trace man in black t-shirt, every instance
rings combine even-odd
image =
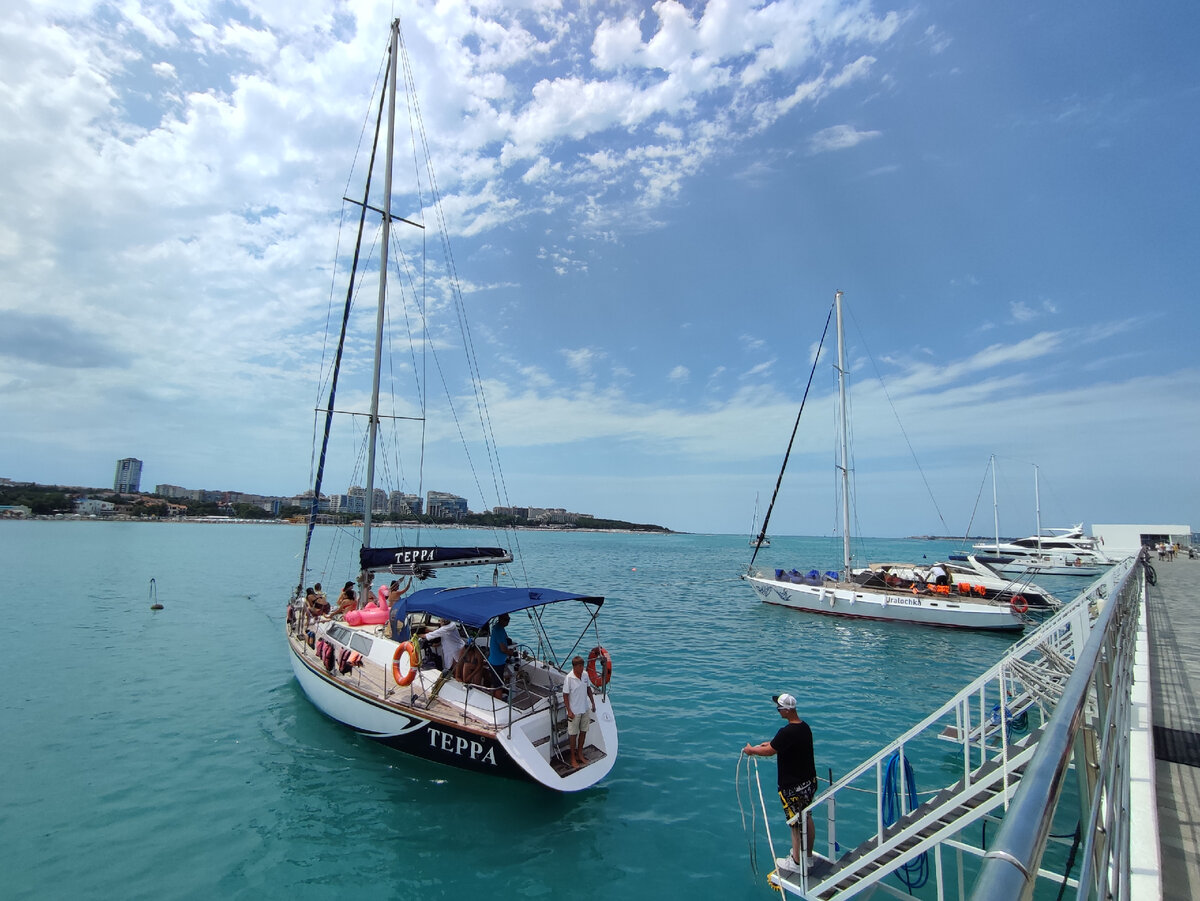
[[[746,744],[743,753],[758,756],[777,756],[778,790],[792,835],[792,856],[776,860],[777,868],[798,873],[808,872],[812,864],[812,850],[814,846],[814,823],[810,813],[802,824],[802,813],[816,794],[817,782],[811,729],[797,714],[795,697],[787,693],[773,696],[778,713],[788,722],[771,739],[758,745]]]

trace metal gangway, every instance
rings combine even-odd
[[[1047,886],[1046,897],[1128,897],[1129,710],[1136,632],[1145,593],[1142,567],[1132,557],[1118,564],[1018,642],[998,662],[933,713],[817,795],[808,809],[818,824],[817,861],[806,874],[772,873],[771,882],[787,896],[833,901],[876,890],[902,897],[954,897],[985,901],[1034,897],[1039,884]],[[1068,799],[1079,808],[1064,809],[1075,834],[1052,836],[1055,813]],[[1047,847],[1059,846],[1055,870],[1045,861]],[[946,786],[931,792],[919,792],[917,783]],[[1071,790],[1063,794],[1069,773],[1075,776]]]

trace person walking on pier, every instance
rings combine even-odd
[[[755,756],[777,756],[778,789],[792,837],[792,856],[777,859],[777,868],[795,873],[808,873],[813,863],[814,825],[811,813],[802,824],[802,813],[816,794],[817,781],[811,728],[798,716],[797,701],[793,695],[785,693],[773,696],[778,714],[788,722],[771,739],[756,745],[746,744],[742,753]]]

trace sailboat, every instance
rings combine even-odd
[[[1074,576],[1096,578],[1117,561],[1100,549],[1096,540],[1085,535],[1082,522],[1067,529],[1050,529],[1044,534],[1041,526],[1040,505],[1039,467],[1034,463],[1035,510],[1036,530],[1034,535],[1009,542],[1001,542],[999,535],[996,483],[996,463],[994,454],[989,461],[992,476],[995,542],[973,544],[974,554],[951,555],[951,560],[965,563],[979,570],[986,566],[998,572],[1021,576]]]
[[[325,425],[298,583],[287,605],[285,635],[293,671],[305,695],[322,713],[370,738],[414,756],[463,769],[535,782],[559,792],[586,790],[610,772],[618,754],[618,736],[610,692],[611,656],[599,642],[597,619],[605,598],[585,592],[499,584],[500,568],[514,557],[502,547],[375,546],[372,532],[381,373],[391,225],[404,220],[392,214],[392,167],[398,62],[403,46],[398,19],[391,24],[387,75],[376,125],[375,148],[379,146],[384,109],[387,123],[383,195],[377,206],[370,206],[370,172],[360,205],[359,240],[352,265],[357,266],[367,212],[381,216],[379,285],[361,542],[356,563],[358,597],[347,583],[347,608],[337,612],[308,602],[304,591],[327,451],[340,362],[346,345],[346,324],[355,287],[353,269],[325,414]],[[594,703],[593,721],[580,738],[569,737],[564,685],[573,657],[587,656],[587,680]],[[408,585],[471,566],[492,566],[492,584],[423,588],[407,595],[398,585],[402,576]],[[516,634],[531,630],[537,641],[519,645],[500,636],[509,616]],[[565,637],[550,635],[551,623],[571,626]],[[375,598],[373,582],[396,579]],[[493,637],[503,654],[491,652]],[[408,79],[412,69],[404,59],[403,68]]]
[[[843,292],[837,291],[831,314],[836,316],[838,382],[841,425],[839,471],[841,479],[842,509],[843,569],[839,572],[767,570],[753,568],[758,548],[744,577],[762,601],[811,613],[859,619],[868,619],[983,630],[1018,631],[1025,627],[1028,602],[1022,595],[981,597],[970,583],[957,583],[940,574],[931,582],[913,582],[907,587],[890,585],[871,570],[852,570],[847,405],[847,393],[842,300]],[[764,533],[772,511],[769,506],[764,523]],[[780,478],[788,460],[786,454]]]
[[[758,503],[759,497],[756,492],[754,511],[750,533],[749,546],[758,548],[765,547],[770,547],[770,539],[765,533],[765,526],[761,533],[756,534],[758,526],[757,516],[758,512]]]

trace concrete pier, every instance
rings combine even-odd
[[[1191,900],[1200,897],[1200,560],[1189,560],[1184,553],[1172,561],[1150,560],[1158,575],[1157,586],[1147,586],[1147,612],[1150,653],[1149,661],[1153,717],[1155,789],[1160,843],[1163,898]]]

